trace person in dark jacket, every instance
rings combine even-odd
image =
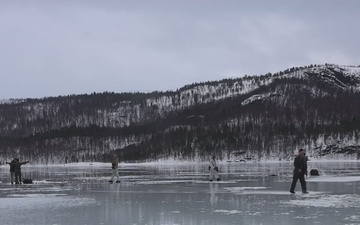
[[[11,184],[15,183],[14,182],[15,172],[15,168],[16,158],[14,158],[11,162],[7,162],[5,163],[10,165],[10,174]]]
[[[24,162],[20,162],[18,158],[15,158],[15,164],[14,168],[15,176],[15,180],[16,184],[22,183],[21,170],[21,166],[24,164],[29,163],[29,161]]]
[[[294,166],[293,179],[290,190],[291,193],[295,193],[295,191],[294,191],[296,186],[297,180],[300,180],[302,191],[304,193],[308,193],[307,190],[305,178],[304,176],[306,175],[307,177],[307,156],[306,158],[304,149],[299,149],[298,154],[299,155],[295,157],[294,162]]]

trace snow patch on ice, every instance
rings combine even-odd
[[[288,202],[284,202],[282,203],[287,204],[295,206],[321,207],[332,208],[360,208],[360,196],[355,194],[346,194],[342,195],[322,195],[315,197],[313,196],[302,199],[291,200]]]
[[[314,178],[312,177],[306,181],[309,182],[353,182],[360,181],[360,176],[324,176],[320,177],[318,177]]]
[[[234,184],[238,182],[236,180],[220,181],[206,181],[196,180],[192,180],[193,183],[208,183],[223,184]]]
[[[160,184],[168,184],[175,183],[173,184],[178,183],[190,183],[194,180],[156,180],[152,181],[138,181],[133,183],[138,184],[147,185]]]
[[[209,181],[199,180],[186,179],[182,180],[157,180],[139,181],[135,181],[134,184],[145,185],[163,184],[168,184],[185,183],[195,183],[199,184],[202,183],[206,183],[225,184],[233,184],[238,183],[234,180],[226,181]]]
[[[62,181],[58,181],[42,180],[33,180],[33,184],[65,184],[68,182]]]
[[[238,214],[243,212],[236,210],[216,210],[212,212],[219,213],[224,213],[228,215],[233,214]]]
[[[225,188],[223,189],[228,190],[232,192],[236,192],[248,190],[265,190],[270,188],[268,187],[227,187],[229,188]]]
[[[67,185],[67,183],[61,182],[52,182],[40,181],[39,183],[35,182],[36,183],[32,184],[12,185],[0,186],[0,191],[5,193],[9,193],[10,192],[11,194],[22,193],[26,192],[27,193],[42,193],[57,192],[61,192],[78,190],[81,188]]]
[[[44,195],[35,195],[27,194],[24,199],[23,196],[10,197],[5,198],[1,198],[0,205],[0,210],[5,210],[15,212],[18,210],[30,210],[31,208],[42,209],[47,211],[52,210],[57,210],[61,208],[77,207],[85,205],[94,204],[97,202],[93,199],[87,198],[80,198],[72,196],[60,196],[48,195],[50,196]]]
[[[258,191],[254,190],[249,190],[251,191],[246,191],[235,193],[238,195],[289,195],[289,192],[287,191],[266,191],[256,190]]]
[[[353,215],[351,216],[347,217],[343,220],[354,222],[360,222],[360,215]]]
[[[56,196],[54,197],[59,196],[65,196],[68,194],[44,194],[40,193],[38,194],[11,194],[7,196],[11,197],[15,197],[30,198],[46,197]]]
[[[271,188],[267,187],[228,187],[222,189],[227,190],[234,193],[238,195],[290,195],[289,191],[275,190],[268,190]],[[308,197],[315,196],[317,196],[321,194],[327,194],[324,192],[311,192],[305,195]],[[299,193],[294,196],[306,196],[300,192]]]

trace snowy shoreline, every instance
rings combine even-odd
[[[206,161],[202,162],[188,161],[155,161],[153,162],[130,163],[119,162],[119,166],[146,166],[169,165],[197,165],[201,164],[206,165],[209,163]],[[40,167],[60,167],[58,166],[67,167],[81,167],[85,166],[96,167],[108,167],[111,162],[81,162],[77,163],[57,164],[32,164],[30,163],[23,166]],[[267,160],[269,161],[248,161],[244,162],[230,161],[232,162],[226,161],[218,161],[218,164],[224,165],[225,164],[240,164],[238,165],[247,164],[282,164],[293,163],[293,161],[273,161]],[[316,159],[312,159],[307,163],[333,163],[337,162],[350,163],[348,162],[355,163],[360,163],[360,160],[332,159],[322,159],[320,160]],[[0,165],[0,167],[9,167],[5,163],[4,165]]]

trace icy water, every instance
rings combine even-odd
[[[156,224],[246,224],[274,224],[278,225],[305,224],[360,224],[360,162],[309,162],[309,170],[316,167],[320,172],[320,176],[307,178],[309,194],[301,194],[299,181],[296,188],[296,194],[289,194],[292,177],[293,162],[270,163],[242,162],[221,163],[219,167],[222,182],[208,182],[208,164],[176,164],[120,165],[121,183],[108,184],[111,173],[110,164],[100,165],[96,164],[90,165],[35,166],[25,165],[22,168],[24,178],[32,178],[35,184],[10,185],[9,166],[0,166],[1,181],[0,186],[0,224],[9,225],[32,224],[36,225],[91,224],[151,225]]]

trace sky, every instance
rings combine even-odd
[[[356,0],[240,0],[137,0],[33,0],[21,1],[0,0],[0,99],[21,98],[35,98],[109,91],[117,93],[130,92],[174,91],[188,84],[252,75],[262,75],[269,72],[274,73],[293,67],[315,64],[333,63],[344,65],[360,65],[360,1]]]

